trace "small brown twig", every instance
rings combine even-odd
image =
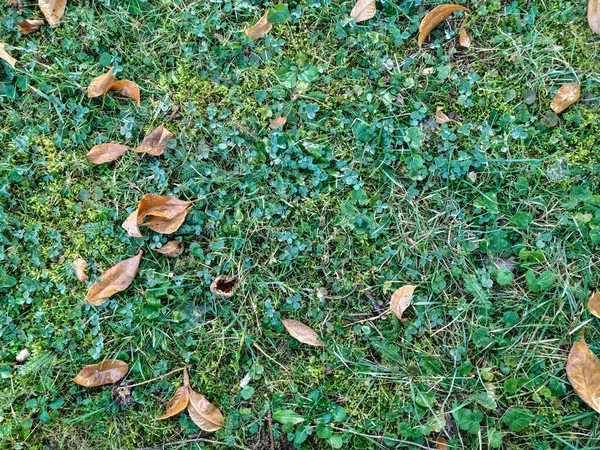
[[[118,389],[130,388],[146,384],[163,378],[173,374],[174,373],[187,369],[187,366],[183,366],[185,367],[178,368],[171,371],[165,374],[159,376],[152,379],[132,384],[125,385],[121,386],[118,387]]]
[[[272,421],[271,408],[269,408],[267,414],[267,420],[269,431],[270,446],[270,450],[274,450],[275,449],[274,444],[274,439]]]

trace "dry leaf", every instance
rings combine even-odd
[[[595,316],[599,318],[600,318],[600,291],[597,291],[589,298],[588,303],[588,307],[591,313]]]
[[[469,48],[471,45],[471,41],[467,31],[466,30],[464,26],[460,28],[459,35],[459,43],[462,47]]]
[[[0,59],[2,59],[7,62],[7,63],[13,67],[14,67],[17,62],[17,60],[10,55],[5,49],[6,43],[0,42]]]
[[[451,121],[451,119],[444,113],[443,112],[443,107],[437,105],[436,110],[435,119],[437,124],[443,124]]]
[[[224,427],[224,419],[222,414],[218,408],[213,405],[202,395],[190,389],[191,395],[189,400],[188,411],[190,417],[197,426],[203,431],[212,432],[216,431]]]
[[[391,311],[400,319],[402,319],[402,315],[405,310],[410,306],[413,294],[416,286],[410,285],[406,285],[401,287],[394,292],[391,297],[390,304]]]
[[[551,108],[557,115],[566,109],[571,105],[579,100],[580,96],[580,85],[576,83],[566,84],[561,86],[558,91],[551,103]]]
[[[587,15],[588,23],[590,27],[595,33],[600,34],[600,0],[589,0],[588,5]]]
[[[104,74],[97,77],[92,80],[89,85],[87,90],[87,94],[88,98],[94,98],[105,94],[109,89],[111,85],[115,82],[116,78],[112,73],[113,67],[110,67],[108,71]]]
[[[94,146],[86,155],[89,161],[95,164],[101,164],[113,161],[117,159],[123,155],[130,147],[116,143],[104,143]]]
[[[145,194],[138,207],[138,212],[137,221],[138,225],[147,227],[154,231],[164,234],[170,234],[178,230],[181,225],[184,221],[190,209],[191,202],[183,201],[171,196],[161,196],[154,194]],[[151,220],[144,222],[148,216]]]
[[[370,19],[374,17],[376,13],[376,0],[357,0],[357,2],[353,8],[350,14],[355,23],[363,22]]]
[[[96,306],[103,304],[105,300],[114,294],[122,291],[131,285],[133,279],[137,273],[143,252],[140,250],[136,256],[122,261],[100,275],[100,279],[89,288],[86,298],[88,302]]]
[[[267,10],[257,23],[251,27],[245,30],[245,34],[251,38],[256,39],[263,38],[265,34],[269,32],[272,28],[272,24],[268,23],[268,12]]]
[[[58,25],[58,21],[61,19],[64,14],[66,7],[67,0],[39,0],[38,4],[47,21],[50,26],[54,28]]]
[[[119,360],[114,360],[108,359],[99,364],[95,364],[84,367],[72,381],[84,387],[94,387],[117,382],[127,374],[129,368],[127,363]]]
[[[25,19],[17,23],[20,29],[20,32],[24,35],[26,35],[36,31],[45,24],[44,20]]]
[[[239,283],[239,279],[235,276],[229,277],[222,276],[218,276],[210,285],[210,290],[212,294],[217,296],[221,296],[225,298],[231,298],[235,293],[238,287]]]
[[[137,223],[138,211],[137,209],[132,213],[131,213],[121,226],[125,229],[130,236],[138,238],[141,238],[142,236],[139,229]]]
[[[127,80],[120,80],[115,82],[109,86],[108,90],[114,90],[118,92],[122,95],[129,98],[133,99],[137,103],[138,107],[140,103],[140,91],[139,87],[135,82]]]
[[[81,258],[78,258],[73,261],[72,266],[77,278],[82,282],[88,281],[89,279],[88,275],[86,273],[87,267],[88,269],[88,264],[85,260]]]
[[[272,129],[276,129],[281,126],[285,125],[287,122],[287,118],[285,117],[279,117],[275,119],[269,124],[269,127]]]
[[[184,250],[184,244],[181,242],[175,240],[171,240],[164,245],[160,248],[155,250],[157,252],[166,256],[172,257],[176,257],[180,255]]]
[[[176,232],[180,228],[184,221],[191,208],[191,206],[179,215],[172,218],[153,217],[149,220],[140,226],[145,226],[154,231],[158,233],[165,234],[171,234]]]
[[[566,370],[568,378],[573,388],[579,397],[592,408],[596,411],[600,413],[600,360],[591,352],[582,336],[582,339],[574,344],[567,360]]]
[[[172,399],[167,403],[166,408],[166,413],[155,420],[162,420],[173,416],[178,414],[184,410],[188,406],[190,399],[191,389],[189,383],[189,378],[187,368],[184,368],[183,379],[183,386],[178,389],[175,393]]]
[[[167,141],[173,138],[176,136],[162,125],[160,125],[144,138],[142,143],[133,151],[140,153],[147,153],[157,157],[163,154],[167,147]]]
[[[438,6],[429,12],[422,20],[419,29],[418,44],[420,48],[432,30],[454,12],[460,10],[470,12],[470,10],[464,6],[451,4],[444,4]]]
[[[290,335],[299,341],[299,342],[314,346],[318,346],[325,347],[326,344],[318,340],[318,335],[312,328],[297,321],[289,319],[285,319],[281,321]]]
[[[438,450],[447,450],[448,446],[447,444],[447,440],[444,437],[440,436],[435,439],[436,445],[435,449]]]

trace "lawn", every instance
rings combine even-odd
[[[60,23],[22,36],[17,25],[22,18],[44,18],[35,0],[0,7],[2,41],[18,61],[14,68],[0,60],[0,449],[29,449],[384,449],[452,449],[600,449],[600,416],[574,393],[565,371],[567,355],[583,329],[590,350],[600,356],[600,319],[591,316],[586,301],[600,285],[600,126],[598,121],[600,37],[588,27],[585,1],[551,0],[462,2],[472,13],[456,12],[434,29],[421,49],[417,42],[420,21],[439,2],[378,0],[375,17],[357,24],[349,17],[355,1],[289,0],[289,13],[262,38],[253,39],[243,33],[278,3],[255,0],[71,0]],[[149,192],[194,202],[182,226],[170,236],[142,228],[142,238],[131,237],[121,225]],[[182,367],[188,368],[191,386],[223,412],[225,427],[213,433],[201,431],[186,412],[157,422],[182,381]],[[106,270],[143,250],[139,271],[130,286],[96,307],[85,300],[89,287]],[[94,165],[85,156],[97,143],[116,142],[134,148],[160,124],[175,134],[160,157],[129,151],[116,161]],[[83,367],[116,358],[130,365],[122,384],[140,384],[122,396],[110,385],[86,388],[71,381]],[[113,67],[116,78],[135,81],[141,89],[141,105],[115,92],[91,99],[85,93],[90,82]],[[581,99],[557,116],[549,105],[561,84],[580,83]],[[304,345],[286,333],[284,319],[298,320],[315,330],[326,347]],[[388,310],[391,293],[405,285],[417,286],[401,321]],[[210,284],[220,275],[238,277],[239,287],[231,298],[211,293]],[[186,245],[182,254],[172,258],[154,251],[174,238]],[[72,263],[80,257],[88,264],[88,282],[79,282]],[[471,47],[459,45],[459,30],[465,17]],[[451,122],[436,124],[436,108],[441,106]],[[288,122],[271,130],[269,124],[280,116]],[[26,349],[30,355],[21,363],[14,358]]]

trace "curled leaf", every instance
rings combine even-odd
[[[72,266],[76,276],[77,277],[79,281],[84,282],[89,280],[89,276],[85,273],[88,267],[88,263],[82,258],[78,258],[73,261]]]
[[[596,317],[600,318],[600,291],[597,291],[589,298],[588,303],[588,307],[592,315],[596,316]]]
[[[416,286],[410,285],[406,285],[401,287],[394,292],[391,297],[390,304],[391,311],[400,319],[402,319],[402,315],[405,310],[410,306],[412,299],[413,294]]]
[[[443,112],[443,107],[437,105],[436,110],[435,119],[437,124],[443,124],[451,121],[451,119],[444,113]]]
[[[145,226],[154,231],[158,233],[165,234],[171,234],[176,232],[180,228],[184,221],[191,208],[188,208],[180,214],[172,218],[157,217],[153,217],[149,220],[139,226]]]
[[[100,279],[89,288],[86,298],[88,302],[96,306],[103,304],[105,300],[114,294],[122,291],[131,285],[133,279],[137,274],[143,252],[140,250],[136,256],[124,260],[117,264],[100,275]]]
[[[235,276],[229,277],[222,276],[218,276],[210,285],[210,290],[212,294],[217,296],[221,296],[225,298],[231,298],[235,293],[238,287],[239,283],[239,279]]]
[[[565,84],[560,87],[556,95],[553,99],[551,103],[551,109],[557,114],[561,113],[571,105],[579,100],[580,96],[580,85],[576,83],[570,84]]]
[[[93,79],[90,83],[87,90],[87,94],[88,98],[94,98],[105,94],[109,89],[111,85],[115,82],[116,78],[112,73],[113,67],[110,67],[107,72]]]
[[[302,343],[314,346],[326,347],[326,344],[318,340],[318,335],[313,329],[306,325],[302,323],[295,320],[289,319],[280,320],[290,335],[297,340]]]
[[[38,4],[48,23],[51,27],[55,28],[65,12],[67,0],[39,0]]]
[[[256,39],[263,38],[265,34],[269,32],[272,28],[272,24],[268,22],[268,12],[267,10],[261,18],[260,18],[258,22],[251,27],[245,30],[245,34],[251,38]]]
[[[16,24],[19,26],[21,34],[26,35],[32,33],[36,31],[45,24],[44,20],[24,19]]]
[[[421,22],[419,29],[418,44],[420,48],[432,30],[454,12],[460,10],[470,12],[470,10],[464,6],[452,4],[444,4],[438,6],[425,15]]]
[[[600,0],[589,0],[588,4],[587,15],[588,23],[592,31],[600,35]]]
[[[117,360],[108,359],[99,364],[95,364],[84,367],[72,381],[84,387],[94,387],[117,382],[127,374],[129,368],[127,363]]]
[[[167,147],[167,141],[173,138],[176,136],[162,125],[160,125],[144,138],[141,144],[133,151],[140,153],[147,153],[157,157],[163,154]]]
[[[120,80],[115,82],[109,86],[108,90],[114,90],[118,92],[122,95],[126,97],[130,98],[136,102],[139,107],[140,101],[140,91],[139,87],[135,82],[128,80]]]
[[[94,146],[86,155],[89,161],[95,164],[101,164],[113,161],[117,159],[123,155],[129,148],[128,146],[116,143],[105,143]]]
[[[184,384],[184,386],[180,387],[175,393],[172,399],[167,403],[166,408],[166,412],[155,420],[162,420],[176,415],[185,410],[189,403],[190,399],[191,389],[189,385]]]
[[[0,42],[0,59],[1,59],[5,61],[10,65],[14,67],[17,62],[17,60],[10,55],[7,50],[5,50],[6,43]]]
[[[138,227],[137,221],[138,213],[137,209],[132,213],[131,213],[121,226],[125,229],[130,236],[138,238],[141,238],[142,236]]]
[[[222,414],[218,408],[213,405],[202,395],[190,389],[191,393],[189,401],[188,410],[190,417],[197,426],[203,431],[212,432],[216,431],[224,427],[224,419]]]
[[[157,252],[166,256],[172,257],[176,257],[180,255],[184,250],[184,244],[181,242],[175,240],[171,240],[164,245],[160,248],[155,250]]]
[[[581,399],[596,411],[600,413],[600,361],[588,347],[583,338],[574,344],[568,357],[566,368],[568,379],[574,390]]]
[[[374,17],[376,13],[376,0],[358,0],[357,1],[350,14],[355,23],[359,23],[370,19]]]
[[[285,117],[279,117],[275,119],[269,124],[269,127],[272,129],[276,129],[280,127],[281,125],[281,127],[287,123],[287,118]]]

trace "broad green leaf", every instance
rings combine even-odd
[[[284,425],[290,424],[294,425],[302,422],[306,419],[304,417],[298,414],[292,410],[280,410],[273,413],[273,419],[280,423]]]

